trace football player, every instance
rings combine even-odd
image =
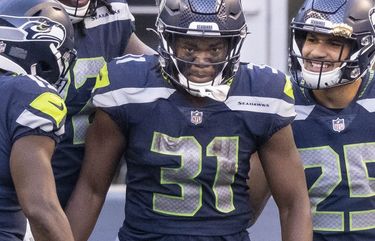
[[[290,51],[291,63],[291,74],[296,82],[295,91],[297,117],[292,125],[295,140],[303,161],[308,185],[313,217],[314,240],[319,241],[359,241],[375,240],[375,135],[374,109],[375,103],[374,73],[370,70],[374,62],[375,50],[374,40],[375,0],[345,0],[340,1],[306,0],[291,25],[292,39]]]
[[[313,217],[313,241],[366,241],[375,240],[375,164],[374,166],[375,150],[373,131],[375,132],[374,116],[374,74],[371,70],[374,60],[375,53],[374,37],[375,1],[371,0],[326,1],[320,0],[306,0],[291,24],[292,32],[290,51],[291,73],[295,81],[294,86],[297,116],[292,125],[295,141],[304,164]],[[258,194],[264,190],[264,179],[258,174],[249,189]],[[261,197],[253,201],[255,208],[263,206]],[[253,171],[257,173],[259,165],[255,165]]]
[[[241,46],[248,32],[240,0],[162,0],[156,25],[160,38],[160,56],[127,56],[119,58],[104,66],[96,82],[92,104],[98,108],[93,122],[88,131],[84,162],[80,178],[66,209],[76,240],[86,240],[94,226],[102,206],[118,161],[124,152],[128,167],[125,214],[125,221],[118,235],[120,241],[163,240],[250,241],[247,229],[251,214],[247,184],[250,155],[258,150],[274,195],[279,207],[284,241],[311,241],[312,231],[310,209],[303,169],[293,140],[290,124],[295,115],[291,83],[283,73],[269,67],[250,64],[239,64]]]
[[[66,217],[58,201],[51,165],[51,159],[56,143],[64,132],[64,125],[66,113],[66,106],[53,85],[59,83],[61,76],[65,75],[69,68],[70,64],[75,58],[73,28],[68,15],[62,7],[53,0],[14,0],[0,2],[0,111],[1,115],[0,124],[0,241],[17,241],[22,240],[25,233],[26,217],[29,221],[36,240],[73,241],[73,235]]]
[[[89,98],[95,82],[95,77],[106,62],[125,53],[139,54],[146,53],[152,54],[155,52],[139,40],[134,32],[134,18],[131,14],[126,0],[59,0],[69,14],[73,24],[75,36],[75,48],[77,51],[77,61],[69,73],[67,82],[63,88],[59,89],[66,103],[68,110],[66,121],[66,133],[61,141],[58,145],[53,157],[53,169],[56,181],[58,194],[61,205],[65,207],[66,203],[69,198],[78,178],[83,157],[85,136],[93,109],[88,103]]]

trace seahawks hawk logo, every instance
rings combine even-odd
[[[36,17],[22,17],[8,16],[0,15],[0,19],[7,22],[8,26],[4,23],[0,28],[0,39],[4,41],[10,41],[14,42],[21,41],[43,41],[54,42],[58,49],[64,42],[66,35],[66,30],[63,25],[48,18],[40,16]]]

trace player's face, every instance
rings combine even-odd
[[[306,39],[302,48],[302,54],[304,58],[307,58],[321,60],[315,62],[311,60],[304,60],[304,67],[308,70],[314,72],[324,72],[331,71],[338,67],[342,64],[340,61],[346,60],[348,58],[350,51],[350,43],[347,39],[340,37],[336,37],[331,35],[314,33],[307,33]],[[322,64],[321,61],[328,61]],[[330,61],[337,61],[335,62],[328,62]]]
[[[58,0],[62,3],[68,6],[75,7],[81,7],[86,5],[90,0]]]
[[[178,37],[176,40],[176,56],[181,59],[185,61],[192,62],[191,64],[186,64],[184,70],[180,70],[188,80],[197,83],[202,83],[207,82],[213,80],[216,76],[218,71],[217,70],[219,65],[212,65],[212,64],[224,61],[226,59],[228,50],[228,41],[223,38],[192,37]]]

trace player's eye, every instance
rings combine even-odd
[[[327,44],[329,44],[336,47],[342,47],[344,45],[343,41],[337,40],[331,40],[327,42],[329,43]]]
[[[310,36],[307,36],[306,38],[306,42],[309,43],[317,43],[318,41],[318,39],[314,37]]]
[[[186,47],[185,50],[185,52],[189,54],[193,54],[195,51],[195,49],[190,47]]]

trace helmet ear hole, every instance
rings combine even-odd
[[[48,63],[44,61],[40,61],[38,64],[38,68],[43,72],[48,72],[52,71],[52,69],[50,65],[49,63],[48,65]]]
[[[44,61],[40,61],[36,66],[36,74],[41,77],[47,80],[50,79],[54,78],[58,78],[58,76],[56,72],[54,70],[50,64]]]

